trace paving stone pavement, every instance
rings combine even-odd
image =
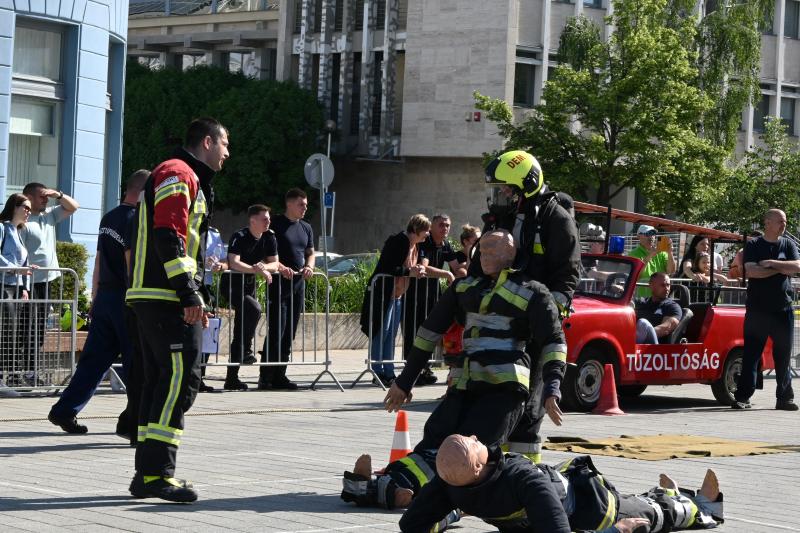
[[[355,508],[340,501],[341,475],[361,452],[372,453],[377,469],[388,457],[395,418],[379,409],[383,394],[377,387],[362,385],[342,393],[326,377],[316,391],[201,394],[188,417],[176,474],[194,481],[201,499],[194,505],[165,504],[152,499],[133,500],[126,490],[133,473],[133,450],[114,433],[116,415],[124,406],[124,395],[107,393],[96,396],[81,415],[91,431],[85,435],[67,435],[45,420],[53,397],[0,399],[0,531],[226,531],[292,532],[357,531],[396,531],[400,513]],[[793,452],[745,457],[706,457],[650,462],[596,455],[595,464],[621,491],[640,492],[656,484],[659,472],[666,472],[690,487],[698,485],[707,467],[717,470],[725,496],[727,519],[720,532],[800,531],[800,414],[774,411],[774,381],[767,379],[765,391],[757,391],[752,411],[735,411],[717,405],[708,386],[650,387],[640,399],[622,404],[628,416],[606,417],[568,412],[560,429],[545,421],[543,434],[580,436],[588,438],[638,434],[677,433],[763,441],[794,447]],[[420,438],[425,419],[444,390],[443,385],[418,388],[408,409],[412,441]],[[475,518],[465,518],[457,531],[470,532],[494,531]],[[357,361],[337,375],[344,381],[356,378]],[[545,451],[545,461],[556,463],[572,454]],[[309,371],[301,369],[294,379],[310,382]]]

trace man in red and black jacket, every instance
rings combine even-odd
[[[193,121],[188,128],[184,146],[170,159],[157,166],[146,183],[138,204],[132,248],[132,269],[126,300],[133,306],[138,322],[144,371],[136,455],[136,471],[129,491],[136,497],[155,497],[178,502],[196,501],[197,493],[188,482],[174,478],[177,450],[183,431],[183,417],[195,399],[200,382],[199,356],[202,330],[208,323],[203,288],[205,234],[213,200],[212,179],[228,156],[227,130],[215,119],[204,118]]]

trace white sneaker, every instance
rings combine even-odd
[[[0,398],[10,398],[19,397],[22,395],[17,391],[8,387],[3,380],[0,380]]]

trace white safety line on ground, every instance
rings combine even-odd
[[[281,531],[276,533],[321,533],[333,531],[343,531],[360,529],[376,527],[383,526],[387,526],[396,525],[395,523],[389,522],[383,523],[378,523],[363,525],[346,526],[334,528],[316,529],[293,530]]]
[[[0,486],[5,486],[13,488],[28,490],[36,492],[41,492],[49,494],[67,495],[72,494],[64,492],[51,489],[47,489],[35,486],[36,485],[27,485],[10,483],[4,482],[0,482]]]
[[[214,483],[194,483],[194,486],[198,488],[209,487],[234,486],[245,485],[251,485],[277,483],[293,483],[313,481],[322,481],[334,479],[342,479],[341,475],[336,476],[332,476],[308,478],[288,479],[270,479],[258,480],[238,481]]]
[[[238,456],[248,456],[269,455],[303,460],[308,461],[329,463],[341,465],[352,465],[353,461],[348,462],[323,459],[316,457],[308,457],[293,455],[267,451],[253,451],[251,452],[242,452],[233,454],[229,453],[213,454],[207,454],[203,456],[210,458],[219,457],[228,458]]]
[[[747,523],[749,524],[758,525],[790,531],[800,531],[798,528],[789,526],[775,524],[757,521],[725,515],[725,520],[729,520]]]

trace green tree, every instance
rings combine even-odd
[[[712,194],[708,195],[699,218],[701,222],[716,223],[720,228],[735,231],[746,231],[751,228],[761,226],[763,215],[769,208],[779,208],[784,210],[790,223],[790,230],[794,230],[800,218],[800,196],[797,192],[800,188],[800,155],[797,144],[788,137],[786,124],[777,117],[768,117],[764,132],[760,138],[762,143],[746,153],[731,172],[730,178]]]
[[[692,218],[699,210],[698,201],[715,184],[728,178],[724,160],[731,154],[741,109],[756,84],[760,47],[743,49],[754,36],[760,44],[754,13],[761,0],[744,1],[745,9],[727,8],[705,26],[692,16],[695,0],[615,0],[613,15],[606,20],[614,27],[609,40],[603,40],[600,27],[584,17],[569,19],[558,43],[560,64],[544,89],[543,102],[517,123],[506,102],[476,94],[477,105],[496,123],[509,148],[529,149],[541,162],[547,179],[555,188],[569,192],[577,198],[605,204],[631,186],[645,195],[652,210],[676,212]],[[734,28],[743,27],[735,43],[720,43],[722,28]]]
[[[322,110],[313,95],[292,83],[256,80],[218,68],[197,67],[183,71],[176,69],[151,70],[131,61],[127,68],[124,127],[123,178],[139,168],[151,169],[170,156],[176,147],[180,145],[187,125],[192,119],[202,116],[214,116],[229,128],[231,157],[215,180],[216,205],[239,211],[254,203],[266,203],[272,206],[282,205],[282,194],[292,186],[306,186],[302,171],[305,159],[318,148],[318,137],[322,122]]]

